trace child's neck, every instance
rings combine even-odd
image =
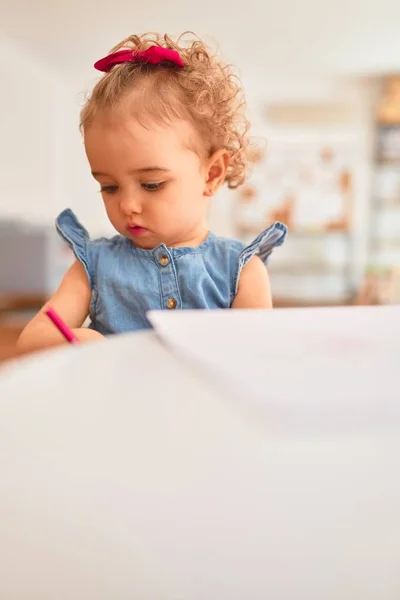
[[[197,229],[187,233],[184,237],[185,238],[171,244],[170,247],[196,247],[201,245],[207,238],[209,234],[209,229],[206,223],[204,223]]]

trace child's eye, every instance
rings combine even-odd
[[[101,193],[111,194],[115,193],[118,189],[118,187],[114,185],[110,185],[106,186],[101,186]]]
[[[165,184],[165,182],[152,182],[150,183],[142,183],[141,186],[143,189],[149,192],[155,192],[161,189]]]

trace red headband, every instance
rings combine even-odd
[[[184,67],[184,63],[178,52],[173,50],[156,46],[150,46],[147,50],[139,52],[135,50],[129,49],[121,50],[108,55],[95,63],[94,67],[98,70],[104,72],[109,72],[114,65],[129,62],[148,64],[157,65],[164,62],[169,62],[179,67]]]

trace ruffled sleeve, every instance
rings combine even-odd
[[[72,210],[66,209],[56,218],[56,229],[61,236],[67,243],[73,251],[75,256],[82,264],[86,272],[91,289],[93,286],[93,280],[92,271],[89,258],[88,246],[90,243],[89,235],[87,231],[78,220]]]
[[[274,248],[282,245],[284,242],[287,235],[287,227],[284,223],[276,222],[274,224],[259,234],[255,240],[243,249],[239,256],[237,268],[237,272],[235,280],[234,293],[237,294],[240,275],[243,268],[254,255],[258,255],[264,263],[267,265],[270,256]]]

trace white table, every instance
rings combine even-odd
[[[298,433],[271,430],[216,389],[203,373],[179,361],[152,333],[119,336],[106,343],[43,354],[0,374],[0,598],[7,600],[248,600],[359,600],[398,600],[400,596],[400,434],[397,424],[372,430]]]

